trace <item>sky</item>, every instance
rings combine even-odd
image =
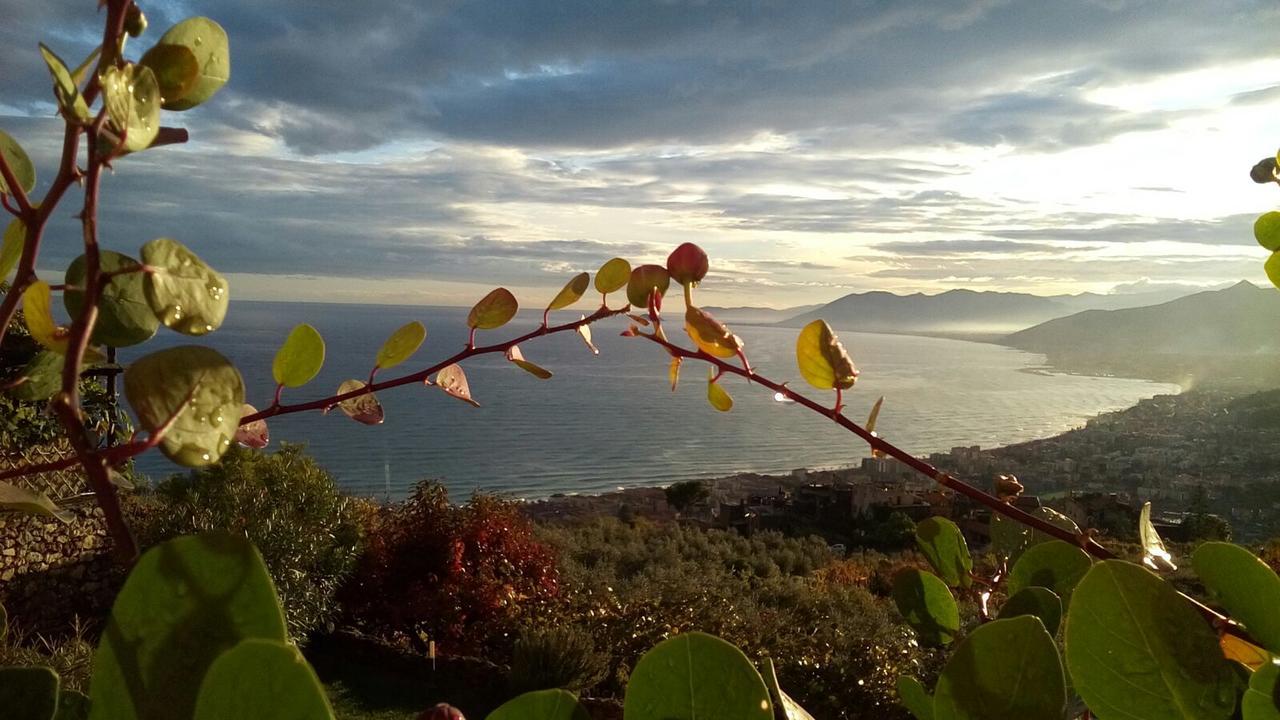
[[[1266,283],[1251,221],[1280,202],[1276,187],[1251,184],[1247,170],[1279,145],[1275,120],[1280,114],[1280,4],[1269,0],[597,0],[188,0],[142,4],[152,28],[126,52],[136,58],[169,26],[188,15],[207,15],[226,27],[231,41],[232,80],[209,104],[162,120],[191,130],[192,142],[121,158],[103,187],[103,242],[127,254],[157,235],[177,238],[230,278],[233,298],[468,305],[496,285],[506,285],[530,305],[544,305],[569,276],[620,255],[634,262],[660,262],[679,242],[695,241],[710,253],[712,269],[700,296],[706,304],[790,307],[869,290],[933,293],[955,288],[1052,294],[1213,287],[1245,278]],[[92,0],[0,0],[0,124],[37,160],[43,189],[55,170],[60,136],[39,39],[74,65],[95,45],[101,22]],[[40,270],[56,275],[79,253],[74,203],[66,203],[53,224]]]

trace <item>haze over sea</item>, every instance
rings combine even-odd
[[[666,353],[647,341],[619,337],[624,321],[610,318],[592,328],[601,355],[593,355],[573,332],[538,338],[521,345],[526,358],[556,373],[542,382],[495,355],[475,358],[463,364],[479,409],[463,403],[433,387],[407,386],[379,393],[387,418],[382,426],[363,426],[340,414],[303,413],[270,420],[271,444],[303,441],[346,491],[382,498],[401,498],[419,479],[441,479],[458,501],[480,488],[533,498],[559,493],[597,493],[623,487],[729,475],[741,471],[770,472],[855,465],[870,453],[857,439],[802,407],[773,401],[772,394],[737,377],[723,381],[737,404],[729,414],[714,411],[705,400],[707,368],[686,361],[677,393],[669,390]],[[1049,436],[1080,425],[1092,415],[1131,406],[1144,397],[1179,391],[1177,386],[1130,379],[1039,373],[1044,357],[996,345],[932,338],[844,332],[840,335],[862,374],[856,388],[846,395],[849,416],[863,420],[877,397],[886,396],[877,431],[911,452],[922,454],[962,445],[996,446]],[[327,360],[321,375],[308,386],[284,391],[286,404],[329,395],[343,379],[366,378],[377,349],[390,332],[413,319],[425,323],[429,337],[414,359],[379,376],[385,380],[433,364],[464,347],[466,309],[411,306],[234,302],[222,329],[200,340],[226,354],[244,374],[249,402],[261,408],[269,406],[274,386],[269,372],[273,355],[291,328],[302,321],[314,325],[327,341]],[[820,396],[799,377],[793,357],[796,329],[735,326],[754,367],[771,378]],[[478,344],[490,344],[535,328],[540,315],[523,313],[506,328],[480,333]],[[140,469],[155,478],[180,470],[156,452],[140,461]],[[147,349],[185,344],[189,339],[164,331]],[[578,317],[565,310],[553,315],[553,323]]]

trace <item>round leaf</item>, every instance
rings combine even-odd
[[[630,279],[631,269],[630,263],[622,258],[612,258],[603,265],[597,272],[594,282],[596,290],[604,295],[624,287]]]
[[[304,385],[315,377],[322,368],[325,357],[325,345],[322,337],[314,327],[308,324],[300,324],[294,327],[274,357],[272,367],[273,378],[277,384],[289,387],[298,387]]]
[[[582,272],[572,278],[558,293],[548,306],[547,310],[556,310],[566,308],[578,301],[590,286],[590,273]]]
[[[153,270],[146,274],[144,283],[147,299],[156,315],[164,325],[182,334],[197,336],[211,332],[221,325],[227,310],[229,297],[227,281],[182,244],[168,238],[156,238],[142,247],[142,262]]]
[[[415,353],[426,337],[426,328],[422,323],[414,321],[404,325],[395,331],[384,343],[377,353],[376,363],[379,368],[385,369],[393,367],[405,361]]]
[[[164,434],[160,446],[163,453],[176,463],[189,467],[198,467],[216,462],[228,448],[237,431],[244,400],[244,386],[240,373],[223,355],[207,347],[187,345],[171,348],[150,354],[132,363],[123,374],[125,395],[143,427],[154,433],[172,418],[176,418]]]
[[[758,671],[738,648],[716,637],[696,632],[679,634],[660,643],[642,656],[631,673],[624,701],[623,720],[772,720],[773,710],[766,686]]]
[[[551,689],[525,693],[503,704],[487,716],[486,720],[590,720],[590,716],[578,702],[575,695],[562,689]]]
[[[1254,224],[1253,229],[1255,238],[1260,245],[1270,251],[1274,252],[1280,249],[1280,212],[1270,211],[1258,217]]]
[[[233,718],[252,718],[256,720],[321,720],[334,717],[324,690],[316,675],[296,647],[279,640],[254,638],[244,640],[218,657],[210,666],[201,684],[195,707],[194,720],[227,720]]]
[[[169,106],[189,94],[200,79],[200,68],[198,60],[190,48],[180,45],[162,43],[154,46],[145,53],[139,64],[152,70],[157,80],[163,105],[167,109],[173,109]]]
[[[999,615],[1001,619],[1027,615],[1038,617],[1050,635],[1056,635],[1062,618],[1063,604],[1058,595],[1043,587],[1026,587],[1010,596],[1001,608]]]
[[[25,242],[26,226],[20,218],[13,218],[7,226],[0,244],[0,281],[5,280],[17,265],[21,257]]]
[[[160,87],[153,72],[147,67],[131,64],[121,68],[113,66],[106,69],[100,78],[104,104],[114,130],[123,136],[122,149],[128,152],[136,152],[147,148],[155,139],[159,131],[159,115],[161,107]]]
[[[52,314],[51,288],[46,282],[38,280],[29,285],[23,293],[22,303],[23,313],[30,335],[42,346],[56,353],[63,354],[67,352],[69,341],[69,329],[57,325]]]
[[[1264,270],[1269,280],[1275,287],[1280,288],[1280,252],[1273,252],[1264,264]]]
[[[990,525],[991,544],[996,553],[1004,556],[1015,562],[1028,547],[1057,540],[1057,538],[1032,529],[999,513],[992,513]],[[1031,509],[1030,514],[1038,516],[1047,522],[1075,534],[1080,532],[1078,525],[1068,517],[1053,509],[1043,506]]]
[[[145,288],[145,274],[141,272],[128,272],[112,276],[102,289],[98,307],[99,311],[92,338],[94,342],[119,347],[124,347],[138,344],[152,338],[160,324],[147,299]],[[82,311],[86,275],[86,261],[83,255],[73,262],[66,272],[63,300],[68,313],[74,318]],[[102,249],[99,262],[100,270],[108,273],[139,268],[139,262],[131,257]]]
[[[918,720],[934,720],[934,698],[916,678],[906,675],[900,675],[897,680],[896,687],[898,695],[903,706]]]
[[[35,168],[29,157],[17,141],[0,129],[0,153],[4,158],[13,172],[15,178],[23,191],[29,193],[34,189],[36,178]],[[0,176],[0,193],[10,193],[9,189],[3,176]]]
[[[243,446],[255,449],[263,449],[269,445],[269,431],[266,421],[260,419],[247,424],[238,425],[235,436],[235,441]],[[257,414],[258,410],[252,405],[246,403],[242,405],[241,418]]]
[[[1067,700],[1063,669],[1054,641],[1039,620],[1033,617],[1017,617],[993,621],[977,628],[960,643],[940,675],[935,691],[935,719],[940,720],[1062,720]]]
[[[688,305],[685,315],[685,329],[690,338],[702,351],[719,358],[728,358],[736,355],[743,349],[744,343],[724,325],[703,309]]]
[[[1273,662],[1269,662],[1251,675],[1247,690],[1242,699],[1243,720],[1280,720],[1280,666]]]
[[[550,379],[553,375],[551,372],[525,359],[518,345],[513,345],[506,353],[507,360],[540,379]]]
[[[150,549],[141,556],[118,594],[94,659],[90,693],[93,717],[115,720],[192,717],[201,683],[217,657],[248,638],[286,641],[285,622],[270,577],[259,553],[247,539],[222,532],[175,538]],[[258,708],[258,712],[236,717],[259,717],[267,708]]]
[[[190,88],[179,97],[165,97],[164,109],[180,111],[192,108],[208,100],[226,83],[230,75],[230,56],[227,34],[219,24],[206,17],[193,17],[182,21],[165,32],[158,41],[157,45],[178,45],[186,48],[193,54],[200,72]]]
[[[665,295],[670,285],[670,276],[666,268],[659,265],[648,264],[639,266],[632,270],[627,285],[627,295],[629,303],[633,306],[641,308],[647,307],[650,294],[656,289],[659,295]]]
[[[379,425],[385,420],[385,411],[373,393],[369,392],[340,402],[339,407],[342,412],[358,422],[368,425]],[[361,389],[367,386],[365,382],[353,379],[345,380],[338,388],[337,394],[341,395]]]
[[[854,367],[851,359],[833,331],[825,321],[819,319],[811,322],[802,329],[797,339],[796,352],[798,367],[803,378],[811,385],[820,389],[849,389],[855,384],[858,373]]]
[[[443,391],[451,396],[477,407],[481,405],[470,396],[469,385],[465,373],[460,365],[452,364],[439,370],[434,382]]]
[[[518,309],[518,302],[512,293],[505,288],[497,288],[480,300],[471,310],[468,316],[468,326],[475,329],[495,329],[504,325],[514,317]]]
[[[708,384],[707,398],[712,407],[719,411],[724,412],[731,410],[733,403],[731,396],[725,391],[715,379],[709,379]]]
[[[971,584],[972,560],[964,537],[957,525],[946,518],[938,517],[931,517],[917,524],[915,535],[918,547],[943,581],[948,585],[954,587],[967,587]]]
[[[39,48],[43,58],[54,80],[54,86],[55,96],[63,113],[66,118],[83,122],[88,121],[91,117],[88,107],[66,65],[54,52],[41,42]]]
[[[1280,578],[1267,564],[1243,547],[1223,542],[1208,542],[1198,546],[1191,560],[1200,579],[1226,609],[1233,619],[1243,623],[1253,637],[1271,652],[1280,654]]]
[[[23,369],[21,375],[27,379],[9,392],[17,399],[30,401],[47,400],[61,389],[61,376],[65,360],[64,355],[48,350],[42,350],[33,357]]]
[[[4,708],[4,719],[9,720],[52,720],[56,711],[59,691],[60,679],[57,673],[48,667],[0,667],[0,708]]]
[[[1024,588],[1035,587],[1047,588],[1059,596],[1064,604],[1068,604],[1074,588],[1089,570],[1092,564],[1090,557],[1080,548],[1061,541],[1052,541],[1033,546],[1024,552],[1010,570],[1008,578],[1008,593],[1012,596]]]
[[[1235,709],[1238,691],[1230,663],[1222,657],[1215,633],[1202,617],[1167,583],[1145,569],[1123,561],[1109,560],[1095,564],[1075,589],[1068,611],[1065,634],[1066,662],[1075,689],[1093,712],[1101,718],[1123,717],[1141,720],[1227,720]]]
[[[944,582],[932,574],[915,569],[905,569],[894,575],[892,593],[895,603],[905,620],[919,635],[922,642],[931,645],[948,644],[954,640],[960,628],[959,610],[952,594]]]

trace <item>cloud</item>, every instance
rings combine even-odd
[[[1101,249],[1101,246],[1094,245],[1078,246],[1064,246],[1045,243],[1033,243],[995,239],[961,239],[955,240],[900,241],[878,243],[869,247],[875,250],[905,256],[924,256],[929,257],[983,254],[1055,254],[1059,255],[1071,252],[1081,252]]]

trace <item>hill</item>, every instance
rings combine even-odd
[[[761,307],[723,307],[709,306],[702,308],[709,312],[719,320],[732,325],[767,325],[778,324],[800,314],[809,312],[823,306],[816,304],[780,309]]]

